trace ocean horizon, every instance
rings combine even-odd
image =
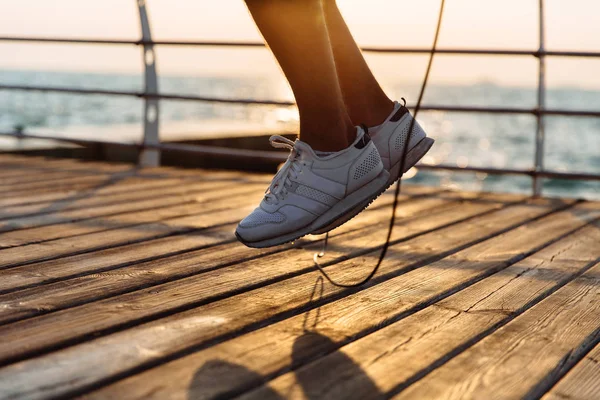
[[[143,101],[135,97],[87,95],[0,90],[0,131],[11,131],[20,126],[28,133],[61,135],[118,142],[136,142],[142,138]],[[417,118],[437,142],[423,161],[429,164],[441,163],[462,166],[505,168],[532,168],[534,157],[535,116],[529,115],[505,115],[422,111]],[[225,135],[288,132],[298,131],[298,115],[295,107],[226,104],[188,101],[160,100],[161,140],[200,139],[219,133]],[[600,173],[600,118],[546,116],[545,167],[550,170],[565,172]],[[160,93],[248,99],[292,101],[293,97],[282,76],[229,77],[217,76],[164,75],[159,77]],[[432,84],[428,87],[422,104],[452,106],[509,107],[535,108],[537,103],[537,88],[498,85],[490,81],[470,84]],[[142,74],[20,70],[0,69],[0,83],[4,84],[132,91],[143,91]],[[520,193],[531,193],[531,179],[525,176],[496,176],[483,174],[413,171],[407,181],[455,189],[500,191]],[[549,87],[546,94],[546,107],[551,109],[600,110],[600,91],[574,87]],[[545,179],[544,195],[600,199],[600,182],[574,181]],[[382,80],[385,91],[393,98],[416,99],[420,85],[387,77]],[[5,138],[0,140],[0,149],[8,150],[22,147],[26,142]]]

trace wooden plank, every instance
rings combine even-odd
[[[151,167],[140,169],[139,174],[156,178],[163,177],[195,178],[199,176],[208,177],[214,177],[221,180],[226,179],[239,180],[241,175],[246,179],[258,180],[269,183],[273,177],[273,173],[261,173],[233,170],[197,169],[182,168],[165,166],[158,167]]]
[[[8,196],[4,199],[0,199],[0,206],[6,207],[11,206],[22,206],[36,204],[46,203],[50,205],[54,202],[61,201],[65,201],[91,195],[100,197],[106,195],[126,192],[137,189],[148,188],[169,187],[173,185],[186,185],[198,182],[214,182],[220,180],[214,177],[182,178],[155,178],[139,175],[133,175],[116,178],[99,185],[82,185],[74,188],[58,189],[50,192],[37,190],[23,194],[18,194],[13,197]],[[239,183],[259,183],[259,180],[246,179],[240,179]]]
[[[130,208],[131,211],[124,211],[115,213],[101,214],[104,212],[116,210],[110,206],[101,206],[102,211],[88,210],[81,210],[80,216],[89,211],[90,218],[83,218],[78,220],[62,222],[0,233],[0,255],[4,249],[63,238],[128,227],[182,216],[204,214],[210,211],[217,211],[232,206],[239,201],[242,207],[247,205],[251,199],[259,198],[262,192],[260,188],[248,186],[231,190],[230,203],[214,202],[222,196],[218,191],[200,191],[178,195],[170,196],[166,202],[141,201],[137,203],[141,208]],[[150,205],[159,205],[156,207],[143,207]],[[47,223],[51,219],[46,219]]]
[[[241,262],[262,254],[273,253],[274,251],[257,252],[236,242],[210,249],[202,249],[198,251],[129,266],[105,273],[95,273],[88,271],[88,276],[78,276],[73,279],[4,295],[0,295],[0,323],[13,322],[27,317],[77,305],[96,300],[101,296],[106,297],[120,294],[147,286],[160,284],[170,280],[178,279],[236,261]],[[424,225],[422,219],[438,211],[454,212],[458,206],[465,207],[465,205],[450,197],[442,201],[438,198],[423,199],[404,206],[398,213],[398,226],[403,225],[405,233],[416,231]],[[363,232],[379,225],[389,217],[387,209],[380,209],[376,212],[369,211],[359,220],[351,221],[332,232],[331,239],[344,240],[341,234],[354,231],[358,225]],[[233,232],[235,225],[230,225],[224,231]],[[215,263],[216,255],[227,254]],[[7,280],[4,274],[0,273],[0,277],[3,281]],[[233,234],[229,237],[234,240]],[[343,256],[338,252],[337,256]],[[286,257],[285,253],[280,257]],[[132,280],[132,276],[138,279]]]
[[[28,178],[33,175],[37,175],[43,172],[49,171],[54,173],[54,170],[45,170],[41,168],[34,168],[24,165],[0,165],[0,178],[12,178],[23,177]]]
[[[220,181],[226,181],[241,184],[259,183],[268,184],[267,180],[247,176],[246,174],[240,175],[237,178],[229,177],[220,178],[218,173],[203,176],[193,177],[180,177],[158,176],[140,173],[129,176],[116,176],[99,184],[79,184],[64,188],[51,187],[16,193],[6,193],[0,200],[0,206],[9,206],[31,204],[61,200],[67,197],[73,198],[90,194],[99,195],[129,191],[128,185],[135,185],[160,186],[160,182],[164,182],[165,186],[175,182],[179,182],[183,185],[196,182],[205,181],[209,182]]]
[[[7,164],[2,164],[2,155],[0,155],[0,177],[13,175],[29,176],[50,173],[57,173],[84,174],[105,176],[110,175],[122,175],[131,174],[147,180],[154,179],[208,180],[249,181],[269,183],[272,178],[272,174],[234,171],[230,170],[184,169],[164,166],[159,167],[141,168],[131,164],[83,161],[84,160],[56,159],[48,160],[44,165],[37,165],[30,163],[36,158],[27,156],[18,161],[13,161]],[[2,174],[2,172],[13,170],[8,174]],[[417,185],[404,185],[408,187]]]
[[[12,197],[8,197],[0,199],[0,206],[4,207],[15,206],[21,206],[33,204],[45,204],[50,205],[54,202],[66,201],[92,195],[97,196],[105,196],[111,194],[120,193],[142,187],[160,187],[162,182],[167,186],[182,181],[178,179],[154,180],[135,176],[109,182],[104,185],[84,185],[76,188],[58,189],[54,191],[46,191],[42,192],[36,191],[33,193],[22,194]]]
[[[45,242],[51,240],[81,235],[142,224],[189,215],[198,215],[205,214],[210,211],[217,211],[230,206],[236,206],[245,207],[251,203],[257,203],[263,195],[263,185],[241,185],[228,191],[228,203],[214,202],[215,199],[221,198],[221,193],[217,191],[199,191],[179,197],[171,196],[168,201],[173,202],[174,206],[154,207],[139,211],[117,213],[112,215],[80,220],[76,223],[58,223],[39,227],[0,233],[0,254],[4,254],[1,248],[7,248]],[[81,212],[87,212],[87,208]],[[389,199],[387,204],[393,200]]]
[[[151,223],[135,225],[128,228],[111,230],[109,235],[103,232],[93,233],[72,238],[59,239],[46,242],[30,244],[25,246],[8,248],[0,250],[0,269],[61,257],[132,243],[173,234],[180,233],[211,226],[215,224],[223,224],[237,222],[253,209],[258,200],[248,196],[247,203],[239,202],[233,211],[214,211],[215,209],[202,206],[203,216],[194,215],[170,219],[164,219],[159,223]],[[154,210],[153,214],[159,214],[163,218],[167,218],[170,211],[167,207],[160,210]],[[207,211],[212,211],[212,215],[207,215]],[[215,203],[218,209],[220,203]]]
[[[88,160],[49,158],[30,156],[9,156],[9,160],[4,155],[0,155],[0,167],[16,167],[44,172],[52,172],[61,171],[65,172],[106,174],[111,173],[119,173],[135,171],[136,174],[151,178],[205,178],[211,176],[220,179],[239,179],[239,171],[204,170],[202,169],[185,169],[161,166],[160,167],[140,168],[133,164],[129,163],[106,162],[106,161],[97,162]],[[245,172],[244,177],[251,179],[257,179],[269,181],[272,175]]]
[[[59,190],[84,185],[97,185],[110,183],[114,179],[119,179],[124,175],[121,173],[111,175],[101,175],[103,174],[84,176],[75,176],[64,178],[59,180],[46,182],[42,181],[20,184],[16,184],[9,187],[4,187],[2,191],[2,198],[14,197],[20,195],[27,194],[31,191]]]
[[[551,293],[574,279],[599,261],[600,252],[594,250],[594,244],[600,241],[599,224],[586,227],[535,254],[492,275],[465,289],[399,321],[340,348],[339,343],[345,339],[337,334],[330,338],[329,332],[339,329],[325,318],[320,318],[312,334],[323,337],[322,341],[327,344],[316,351],[304,348],[301,355],[297,349],[305,334],[296,323],[296,337],[291,336],[289,331],[295,327],[290,323],[278,327],[272,326],[229,345],[225,343],[207,351],[203,358],[199,355],[190,356],[187,361],[179,360],[130,379],[103,391],[103,396],[116,390],[138,396],[143,392],[152,393],[155,388],[158,396],[170,392],[180,397],[187,388],[176,382],[189,383],[195,372],[192,367],[214,360],[235,363],[241,371],[248,368],[265,374],[274,373],[292,359],[297,369],[304,361],[329,351],[328,355],[282,376],[247,394],[244,399],[267,398],[266,393],[272,391],[283,395],[292,393],[295,398],[323,398],[366,399],[387,397],[402,389],[413,380],[425,374],[438,363],[494,330],[500,324],[506,323],[541,301]],[[461,268],[469,268],[468,264],[485,263],[491,257],[495,259],[492,248],[486,247],[482,253],[464,256]],[[160,388],[149,382],[147,386],[139,386],[142,381],[150,382],[160,371],[163,375]],[[469,398],[484,398],[501,397],[500,392],[465,396]],[[246,381],[229,388],[230,390],[260,384]],[[438,397],[420,393],[416,398],[448,398],[444,395]],[[197,387],[194,393],[208,388]],[[242,355],[235,350],[245,349]],[[440,268],[453,267],[440,264]]]
[[[12,154],[2,153],[0,156],[0,166],[15,165],[23,165],[32,168],[38,168],[47,169],[52,168],[59,169],[63,169],[71,167],[76,168],[100,169],[112,172],[126,170],[136,166],[130,163],[123,163],[85,160],[72,158],[58,158],[41,156]]]
[[[0,176],[0,190],[8,190],[12,187],[19,189],[20,186],[42,182],[50,183],[61,180],[75,177],[96,176],[100,175],[109,176],[108,174],[102,174],[99,172],[91,172],[63,171],[58,170],[56,171],[37,171],[33,174],[29,174],[17,176],[9,177]]]
[[[104,162],[83,162],[75,160],[62,159],[40,164],[32,163],[28,156],[23,160],[0,164],[0,184],[18,183],[40,181],[42,177],[49,179],[60,174],[68,176],[131,174],[145,175],[147,177],[171,178],[178,170],[169,169],[164,167],[154,168],[143,170],[136,166],[131,164],[111,164]],[[206,170],[187,170],[192,172],[187,172],[179,175],[187,177],[206,177]]]
[[[177,194],[170,196],[162,196],[130,202],[111,204],[97,207],[54,212],[46,214],[37,214],[23,217],[9,218],[0,221],[0,232],[5,232],[28,228],[85,221],[95,218],[128,213],[138,211],[162,208],[167,206],[188,203],[195,203],[206,202],[222,197],[222,193],[212,190],[227,187],[227,192],[235,196],[244,193],[249,196],[252,192],[259,194],[265,189],[262,184],[241,185],[232,188],[218,181],[216,182],[205,182],[189,186],[189,191],[183,189]]]
[[[139,168],[134,164],[121,162],[99,161],[71,158],[62,158],[14,154],[8,155],[4,153],[0,155],[0,166],[11,165],[22,165],[31,168],[38,168],[46,171],[51,170],[90,171],[96,171],[106,173],[113,173],[133,170]]]
[[[166,179],[154,180],[140,178],[136,181],[129,179],[117,182],[109,188],[113,189],[117,186],[126,186],[126,190],[110,190],[111,196],[107,196],[105,192],[101,190],[90,193],[84,193],[78,196],[67,196],[63,199],[58,199],[54,201],[4,207],[0,211],[0,219],[26,215],[46,213],[84,208],[88,209],[97,206],[133,201],[143,198],[171,195],[199,190],[207,186],[214,189],[232,184],[228,181],[204,180]],[[427,195],[441,191],[441,189],[421,187],[410,187],[403,192],[415,195]],[[260,186],[262,182],[254,182],[249,180],[245,185],[254,184]],[[160,191],[155,190],[160,187]]]
[[[169,193],[180,191],[184,188],[187,190],[188,183],[179,179],[149,180],[127,179],[115,183],[102,189],[112,189],[101,193],[94,191],[83,192],[72,195],[58,196],[52,201],[35,202],[32,204],[22,204],[2,207],[0,211],[0,218],[11,218],[28,215],[70,210],[81,208],[87,208],[129,201],[134,201],[146,197],[163,196]]]
[[[309,271],[314,269],[310,254],[300,250],[289,254],[287,258],[291,259],[293,258],[297,259],[296,264],[287,265],[282,265],[278,262],[281,258],[277,256],[266,259],[261,259],[248,263],[243,263],[238,266],[230,268],[230,274],[234,274],[232,278],[224,281],[223,284],[229,282],[229,284],[224,286],[221,290],[235,290],[240,286],[245,286],[250,285],[254,282],[260,282],[271,279],[278,276],[286,277],[296,269],[302,271]],[[344,243],[348,243],[352,245],[361,241],[364,236],[364,232],[357,231],[345,238]],[[263,264],[264,263],[277,265],[277,270],[271,270],[272,275],[261,275],[256,273],[259,269],[264,269]],[[546,207],[529,207],[523,206],[523,208],[531,214],[537,215],[547,211]],[[461,216],[460,212],[469,213],[468,207],[464,207],[459,211],[448,213],[450,217],[460,221]],[[484,210],[494,209],[494,205],[484,205],[477,205],[473,207],[478,213]],[[398,238],[412,233],[409,229],[395,231]],[[203,295],[216,295],[216,288],[202,285],[208,290]],[[192,286],[198,286],[198,282],[204,282],[205,276],[190,280]],[[505,224],[508,219],[502,212],[497,218],[501,219],[500,224]],[[223,276],[223,271],[218,271],[213,279],[221,280]],[[172,285],[172,290],[178,290],[182,282]],[[171,302],[165,302],[162,307],[166,307],[173,306]],[[240,272],[245,278],[234,279]],[[53,313],[54,317],[49,319],[54,321],[59,313]],[[120,315],[127,317],[127,313],[123,310]],[[467,235],[463,234],[463,241],[468,240]],[[342,248],[341,252],[347,253],[347,248]],[[525,218],[513,216],[512,220],[518,219]],[[249,277],[251,270],[256,271]],[[335,249],[329,250],[334,254]],[[95,307],[91,303],[88,307]],[[34,319],[40,320],[44,316]],[[64,315],[67,316],[67,312],[63,312]],[[115,301],[120,301],[116,297]],[[379,241],[383,240],[382,236]],[[135,298],[135,294],[131,294]],[[424,244],[429,242],[425,241]]]
[[[164,237],[112,248],[49,260],[7,269],[0,270],[0,293],[5,293],[77,277],[100,273],[138,262],[143,262],[170,256],[178,253],[196,250],[207,245],[197,236],[215,235],[219,232],[225,232],[222,236],[214,237],[220,241],[227,241],[233,237],[232,233],[235,227],[235,223],[216,228],[210,228],[206,231],[202,231]]]
[[[319,275],[314,271],[233,296],[230,288],[265,278],[265,271],[278,268],[292,269],[295,263],[287,260],[283,267],[280,259],[266,257],[236,266],[233,277],[220,270],[205,275],[194,283],[191,279],[157,287],[0,327],[0,334],[6,341],[0,344],[0,355],[5,359],[37,351],[50,343],[67,343],[73,335],[80,340],[102,332],[111,332],[106,324],[126,318],[129,329],[17,364],[13,367],[8,366],[0,372],[6,381],[20,389],[18,371],[27,371],[28,382],[37,384],[38,371],[44,371],[39,382],[50,379],[52,385],[44,384],[44,396],[68,392],[133,368],[137,368],[180,352],[186,353],[192,348],[209,345],[217,340],[282,319],[304,309]],[[479,236],[486,238],[548,212],[548,205],[540,206],[545,201],[539,201],[534,205],[518,205],[478,218],[476,222],[468,221],[409,240],[395,247],[390,257],[382,266],[380,274],[369,286],[349,291],[325,285],[319,304],[339,299],[332,307],[332,317],[337,319],[351,310],[363,311],[362,318],[345,320],[347,329],[357,328],[356,321],[378,325],[402,310],[405,297],[410,297],[411,290],[397,286],[399,281],[413,275],[412,288],[431,283],[430,291],[444,291],[442,275],[458,272],[467,282],[483,272],[470,267],[464,270],[431,268],[428,280],[423,277],[415,267],[453,253],[464,245],[473,244],[473,227],[477,227]],[[561,212],[541,219],[514,231],[521,239],[519,243],[532,251],[544,243],[541,233],[552,227],[557,233],[570,230],[585,223],[587,215]],[[165,308],[179,313],[132,328],[132,318],[146,322],[144,315],[165,316],[169,312],[156,312]],[[354,259],[328,267],[334,274],[350,273]],[[27,395],[40,394],[39,388],[29,385]],[[220,290],[225,298],[206,304]],[[423,301],[421,293],[407,301]],[[47,323],[52,325],[51,331],[42,327]],[[364,263],[358,273],[364,275]],[[109,358],[111,363],[100,362]],[[360,303],[369,307],[357,307]],[[300,262],[306,263],[306,256]]]
[[[134,165],[130,163],[124,163],[105,161],[96,161],[73,158],[62,158],[46,156],[26,155],[2,153],[0,156],[0,165],[5,164],[22,164],[34,166],[40,166],[44,167],[49,166],[58,166],[62,167],[69,166],[91,166],[97,168],[102,168],[106,170],[113,170],[113,171],[131,168]]]
[[[156,222],[137,224],[115,229],[53,240],[45,242],[35,243],[22,246],[0,249],[0,269],[51,259],[127,244],[174,234],[188,232],[221,224],[237,222],[251,211],[257,202],[248,195],[246,200],[240,200],[236,208],[218,210],[222,203],[215,203],[211,206],[203,205],[201,214],[168,219],[166,218]],[[168,208],[153,211],[163,217],[170,212]],[[227,203],[221,206],[228,207]]]
[[[98,176],[93,177],[87,177],[77,178],[77,182],[67,181],[63,181],[58,184],[49,186],[44,184],[35,184],[11,190],[3,190],[0,194],[0,201],[8,201],[9,199],[29,196],[34,193],[43,193],[59,191],[66,191],[88,189],[96,187],[100,187],[111,184],[114,180],[110,177]]]
[[[560,380],[542,399],[545,400],[561,400],[565,399],[576,400],[595,400],[600,398],[600,345],[596,345],[583,359]]]
[[[153,223],[159,223],[164,220],[192,216],[200,218],[209,212],[223,210],[226,204],[188,201],[168,206],[108,216],[93,218],[73,223],[63,223],[8,232],[0,234],[0,257],[7,249],[35,244],[50,242],[60,239],[73,238],[80,236],[103,232],[107,235],[114,230],[136,230],[138,226]],[[243,193],[233,197],[241,202],[239,206],[245,206],[250,203],[242,198],[249,193]]]
[[[571,282],[526,312],[394,397],[398,398],[443,398],[447,399],[460,398],[539,398],[535,393],[536,386],[546,379],[551,380],[553,373],[560,372],[562,363],[568,362],[569,357],[576,357],[591,335],[597,340],[600,323],[600,302],[598,298],[598,287],[600,283],[600,263],[585,274]]]
[[[16,197],[21,197],[29,195],[33,191],[43,193],[48,191],[67,190],[97,186],[103,186],[128,177],[138,176],[144,179],[172,179],[179,176],[179,179],[189,179],[196,180],[201,178],[204,180],[210,176],[212,181],[218,178],[218,180],[240,180],[240,175],[229,172],[224,173],[216,172],[209,174],[205,172],[199,173],[192,171],[189,175],[181,174],[149,173],[132,167],[129,171],[121,171],[110,173],[98,173],[94,175],[77,175],[54,180],[45,180],[27,183],[21,183],[10,186],[3,186],[0,198],[4,200]],[[248,175],[243,178],[247,181],[265,182],[265,178],[257,179],[253,179]]]
[[[79,277],[88,274],[98,273],[131,263],[146,261],[175,253],[199,248],[193,234],[162,238],[106,250],[36,263],[4,270],[0,270],[0,293],[11,291],[64,279]],[[459,199],[468,198],[472,195],[465,193],[442,193],[430,198],[423,198],[404,194],[399,197],[399,203],[400,207],[397,211],[398,224],[402,220],[420,214],[420,210],[427,210],[435,208],[436,212],[442,212],[447,207],[454,207],[459,205]],[[382,196],[361,215],[331,233],[332,238],[338,235],[368,224],[369,218],[365,217],[373,211],[388,206],[393,200],[391,196]],[[235,225],[223,228],[227,231],[233,232]],[[428,195],[428,191],[424,191],[423,195]],[[486,199],[477,199],[476,201],[483,201]]]

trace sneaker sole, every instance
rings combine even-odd
[[[380,174],[373,180],[339,202],[324,214],[308,225],[296,231],[277,237],[254,242],[247,241],[240,236],[236,230],[235,234],[238,240],[248,247],[259,248],[271,247],[294,241],[317,230],[322,230],[324,226],[328,226],[344,218],[348,220],[363,210],[365,206],[360,207],[360,205],[369,204],[385,191],[389,184],[389,173],[383,169]]]
[[[353,218],[365,209],[378,197],[390,187],[394,183],[399,179],[400,161],[394,165],[390,171],[390,177],[384,189],[373,199],[366,203],[357,206],[357,208],[342,216],[327,226],[318,230],[311,232],[314,234],[324,234],[344,224]],[[434,144],[435,140],[427,137],[425,137],[414,146],[411,150],[407,152],[407,157],[403,174],[411,168],[427,153]]]

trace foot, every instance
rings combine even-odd
[[[298,140],[294,142],[280,136],[272,136],[270,140],[274,147],[287,148],[291,151],[287,161],[275,176],[259,206],[237,226],[236,235],[241,242],[250,247],[269,247],[292,241],[312,232],[322,229],[343,217],[351,216],[347,220],[357,214],[384,191],[388,184],[389,174],[385,169],[374,143],[362,128],[357,128],[357,139],[347,148],[338,152],[318,155],[307,143]],[[365,204],[361,209],[356,207]]]
[[[400,178],[400,171],[402,164],[402,158],[405,144],[408,138],[410,126],[413,118],[408,109],[399,103],[395,101],[393,110],[382,124],[368,129],[374,143],[380,154],[385,170],[389,172],[390,176],[386,185],[386,189]],[[406,160],[404,164],[403,174],[411,168],[427,153],[435,141],[427,137],[424,131],[415,119],[415,121],[406,151]],[[346,222],[350,219],[344,216],[329,225],[317,230],[313,231],[313,234],[323,234]],[[369,203],[357,205],[356,209],[360,212],[369,205]],[[351,211],[348,215],[352,215]]]

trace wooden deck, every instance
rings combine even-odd
[[[195,171],[166,168],[136,170],[132,166],[7,155],[0,155],[0,398],[195,399],[237,397],[248,399],[493,398],[600,399],[600,202],[548,199],[532,200],[518,195],[469,193],[406,185],[402,195],[391,249],[378,274],[370,283],[358,289],[340,289],[324,282],[314,267],[311,255],[322,247],[322,237],[308,237],[292,245],[263,250],[249,249],[238,243],[232,234],[236,224],[259,201],[270,177],[232,172]],[[385,237],[392,198],[388,193],[358,217],[332,233],[324,261],[333,278],[348,282],[361,280],[374,265]]]

